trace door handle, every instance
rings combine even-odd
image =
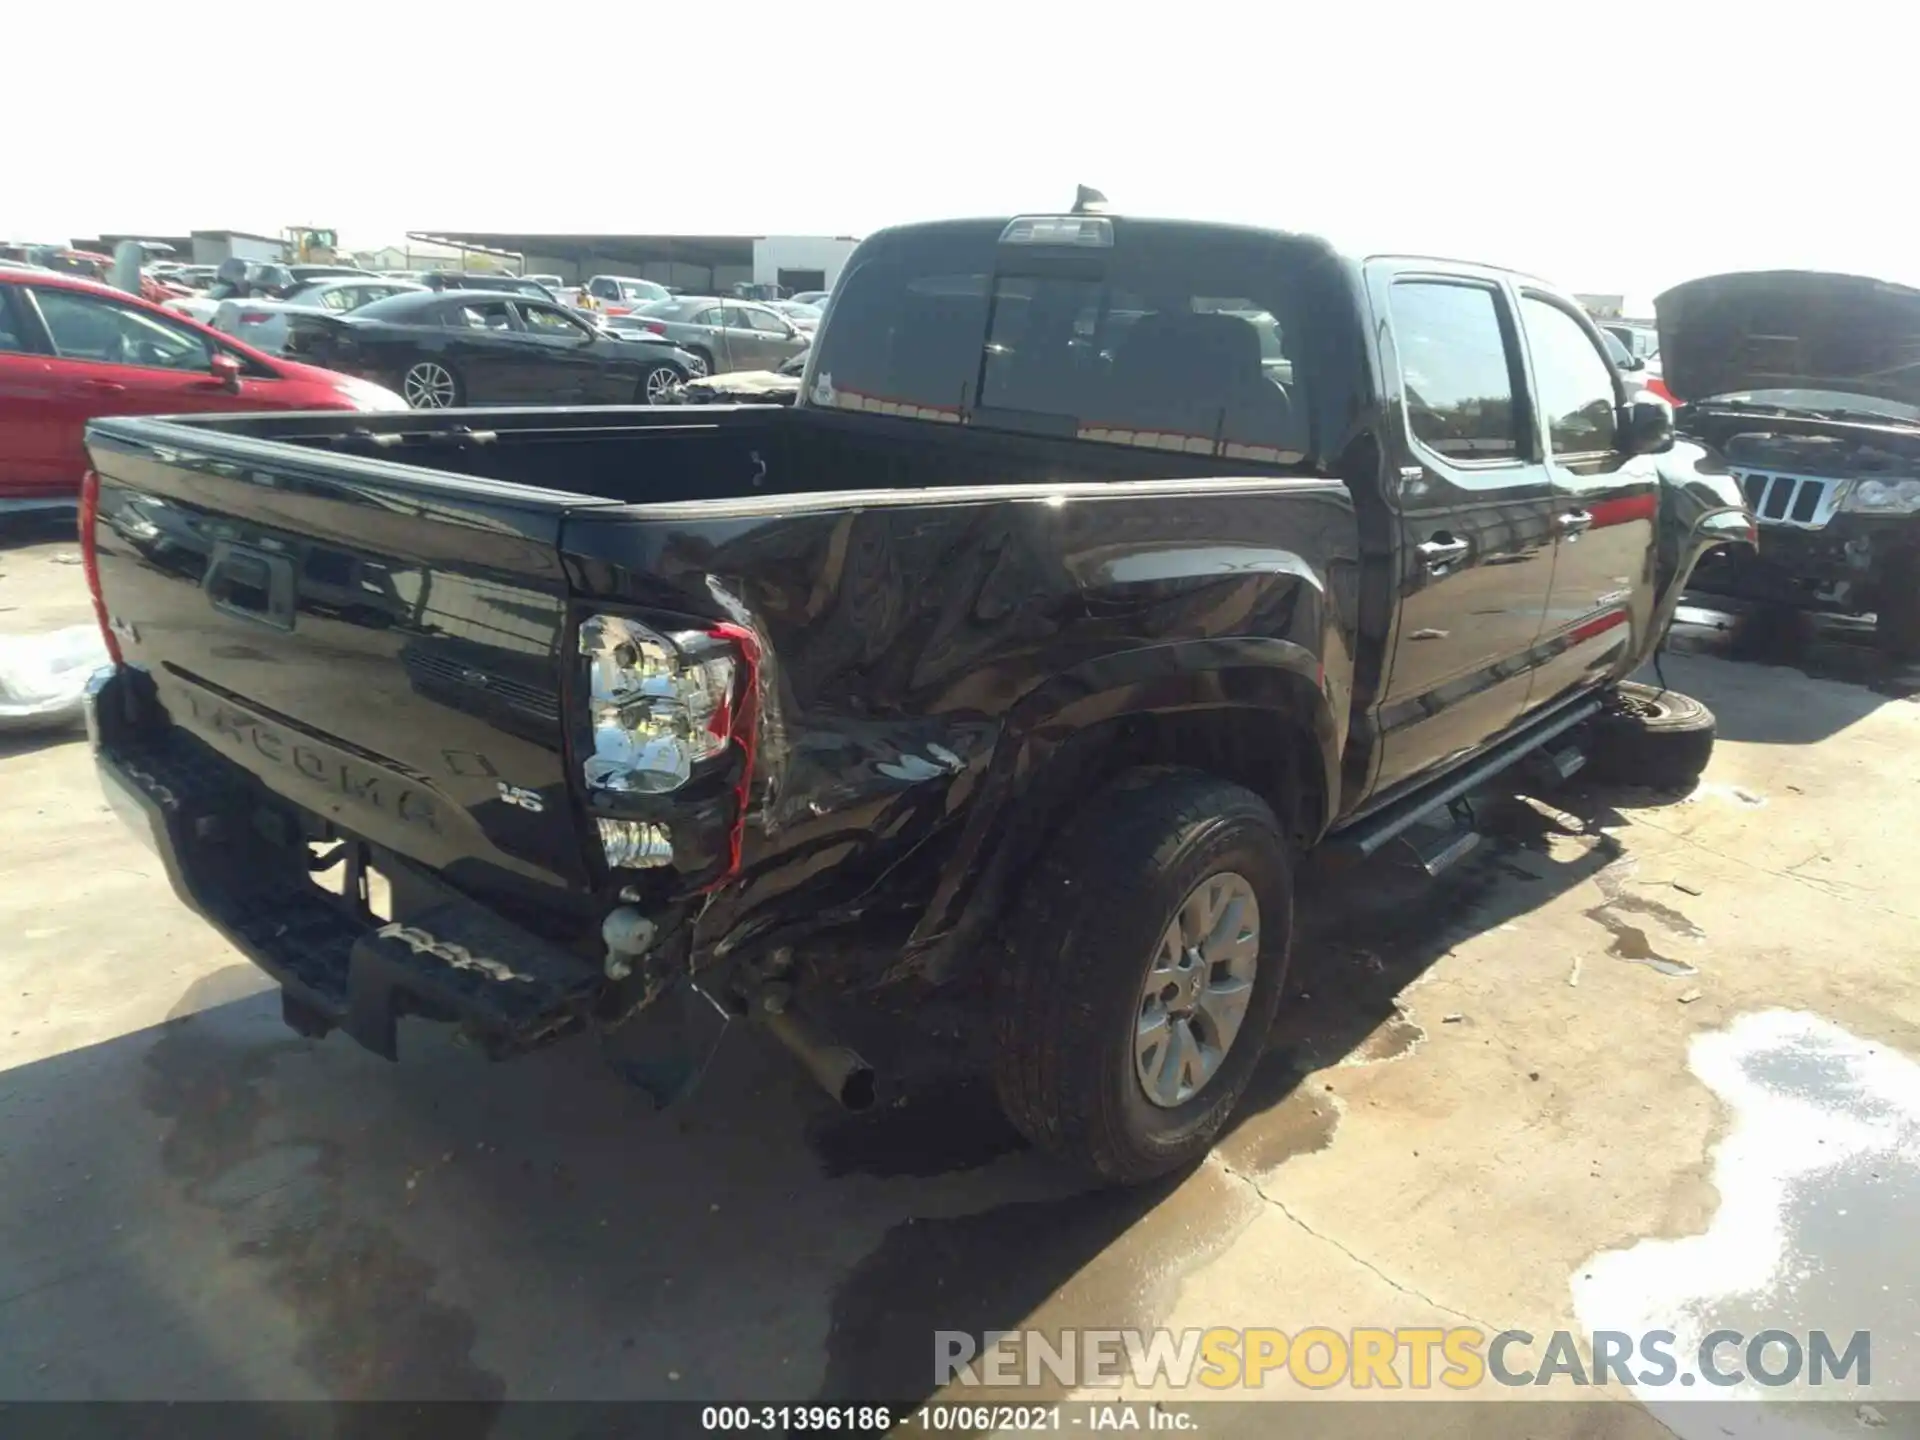
[[[123,393],[127,387],[123,383],[101,378],[90,378],[84,382],[89,389],[105,393]]]
[[[1469,542],[1465,539],[1437,536],[1415,547],[1428,569],[1438,569],[1464,557],[1470,549]]]
[[[223,540],[215,543],[201,585],[213,608],[233,616],[284,631],[293,630],[296,600],[292,562],[288,557],[264,552]]]
[[[1575,510],[1558,514],[1553,521],[1557,530],[1570,538],[1582,533],[1592,525],[1593,517],[1590,512],[1583,510]]]

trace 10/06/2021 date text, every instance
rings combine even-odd
[[[955,1433],[1156,1431],[1194,1433],[1198,1428],[1196,1416],[1187,1411],[1135,1404],[1086,1405],[942,1404],[903,1410],[885,1406],[832,1405],[706,1406],[701,1411],[702,1430],[713,1432],[812,1433],[816,1434]]]
[[[1029,1405],[923,1405],[902,1418],[901,1431],[915,1429],[931,1433],[954,1432],[970,1434],[1021,1431],[1153,1431],[1194,1433],[1198,1428],[1197,1418],[1191,1411],[1162,1408],[1159,1404],[1123,1404]]]

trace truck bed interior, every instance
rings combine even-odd
[[[276,414],[198,418],[182,421],[198,429],[279,442],[629,503],[708,501],[881,489],[1265,475],[1303,472],[1242,460],[964,427],[866,414],[844,416],[811,408],[701,407],[503,410],[382,415]]]

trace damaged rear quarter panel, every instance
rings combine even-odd
[[[1329,774],[1346,735],[1357,540],[1350,499],[1338,481],[1271,478],[1002,487],[949,501],[901,491],[794,501],[786,514],[755,504],[649,517],[645,506],[575,524],[565,544],[578,591],[605,602],[701,618],[744,618],[763,638],[762,713],[755,778],[738,880],[713,896],[700,922],[700,947],[720,950],[888,918],[924,934],[950,924],[969,903],[1009,812],[1040,766],[1073,734],[1131,712],[1309,704]]]

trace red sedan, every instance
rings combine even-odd
[[[86,421],[104,415],[274,410],[405,410],[403,398],[371,382],[270,356],[139,298],[97,283],[48,272],[0,270],[0,509],[12,502],[75,498],[85,466],[82,437]]]

